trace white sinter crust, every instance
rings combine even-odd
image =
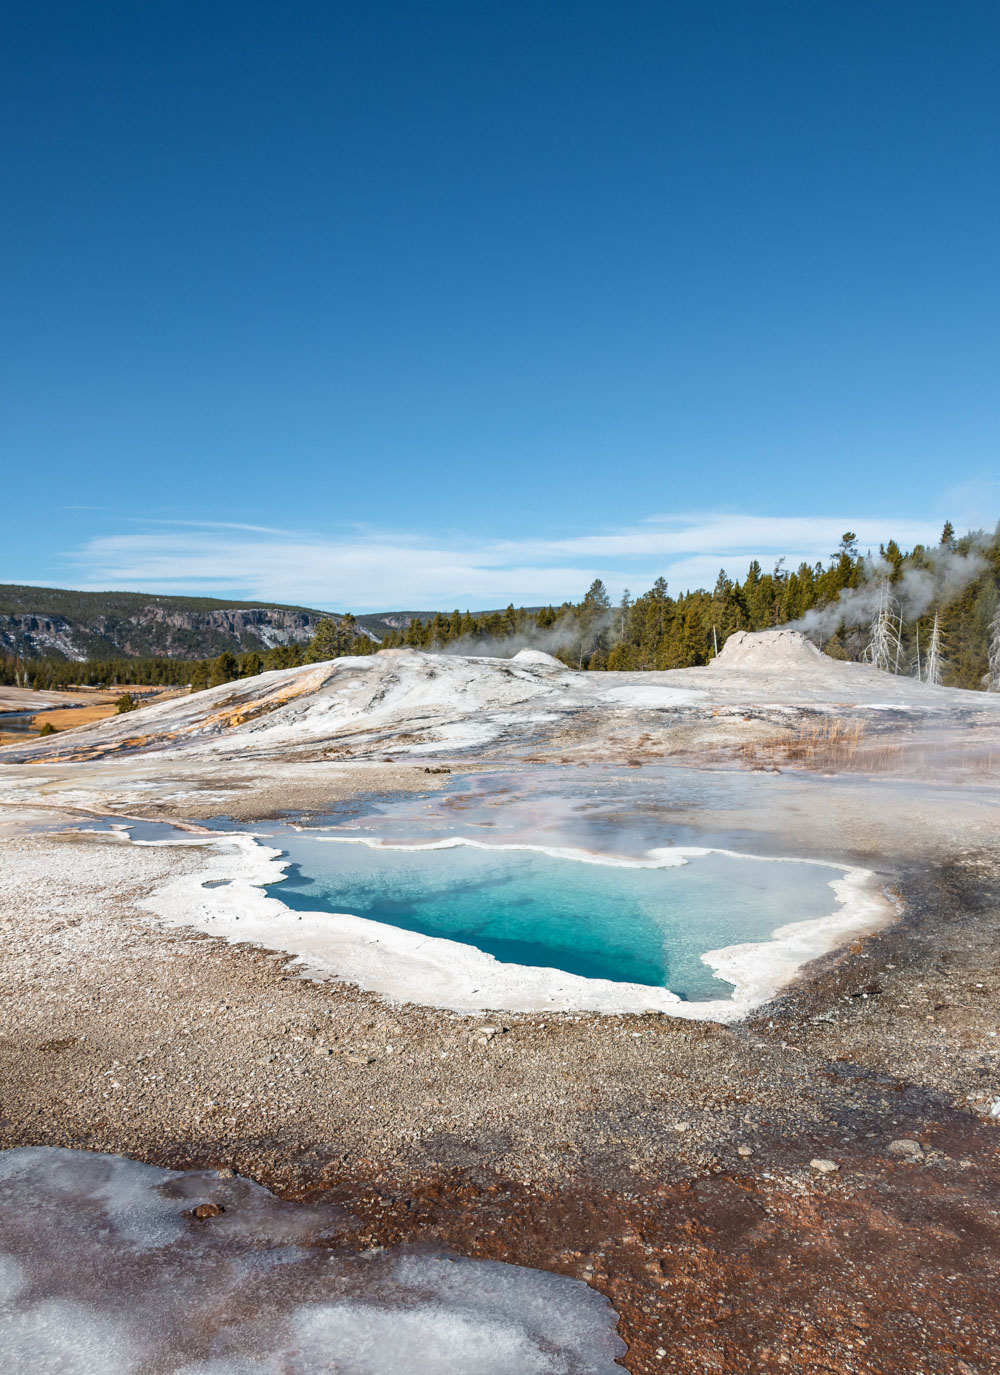
[[[702,959],[735,989],[731,997],[688,1003],[666,988],[582,977],[561,970],[504,963],[467,944],[413,932],[354,915],[292,910],[264,889],[281,881],[289,862],[279,850],[262,845],[250,834],[229,835],[223,840],[205,839],[206,865],[204,872],[177,877],[155,891],[142,905],[173,926],[188,926],[233,942],[249,942],[295,955],[308,975],[343,980],[396,1002],[410,1002],[462,1012],[503,1011],[591,1011],[614,1013],[657,1011],[684,1018],[733,1022],[780,992],[807,962],[888,923],[895,913],[870,870],[828,865],[839,876],[831,880],[833,910],[828,916],[781,925],[768,941],[735,945],[706,953]],[[585,851],[521,845],[487,846],[457,837],[420,846],[393,846],[385,848],[423,850],[464,844],[485,849],[528,849],[588,863],[659,868],[675,867],[698,855],[736,852],[693,847],[651,851],[644,860],[629,860]],[[353,838],[336,843],[379,844]],[[793,859],[760,862],[819,863]]]

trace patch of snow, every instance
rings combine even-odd
[[[340,1210],[284,1203],[251,1181],[210,1171],[174,1172],[113,1156],[54,1148],[25,1148],[0,1152],[0,1341],[4,1369],[23,1375],[134,1375],[154,1369],[189,1375],[399,1375],[545,1375],[614,1375],[625,1346],[616,1333],[616,1316],[605,1298],[580,1281],[518,1266],[411,1249],[357,1254],[342,1246],[356,1224]],[[199,1204],[215,1204],[212,1217],[192,1216]],[[337,1250],[315,1242],[336,1238]]]

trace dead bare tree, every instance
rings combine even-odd
[[[862,660],[886,672],[898,673],[903,656],[902,641],[902,623],[898,613],[896,601],[891,593],[889,579],[884,577],[879,584],[878,604],[870,625],[869,642],[862,656]]]
[[[989,631],[988,670],[984,680],[984,685],[987,691],[1000,692],[1000,604],[991,623]]]
[[[924,681],[934,685],[941,685],[945,664],[942,639],[939,621],[939,613],[935,613],[930,645],[927,654]]]

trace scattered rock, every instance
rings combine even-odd
[[[918,1141],[901,1137],[890,1142],[887,1149],[889,1153],[915,1159],[922,1159],[924,1154],[922,1147]]]
[[[840,1167],[837,1163],[831,1160],[822,1158],[815,1158],[810,1161],[810,1167],[818,1173],[823,1174],[838,1172]]]
[[[750,1157],[753,1153],[753,1148],[746,1144],[742,1144],[737,1147],[737,1154],[743,1157]]]
[[[203,1220],[219,1216],[223,1214],[225,1210],[220,1204],[208,1202],[198,1205],[191,1210],[191,1215],[199,1220]]]
[[[689,1131],[691,1128],[691,1123],[684,1121],[673,1123],[673,1130],[680,1133]]]

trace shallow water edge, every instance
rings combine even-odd
[[[633,860],[591,851],[519,845],[493,846],[459,836],[431,841],[428,845],[394,845],[384,847],[415,850],[465,844],[485,849],[532,849],[591,864],[669,868],[698,855],[717,853],[760,862],[823,865],[839,875],[830,882],[835,909],[828,916],[776,926],[770,939],[708,951],[701,958],[734,988],[732,996],[687,1003],[670,989],[573,975],[561,970],[503,963],[468,944],[394,927],[351,914],[293,910],[265,890],[281,881],[293,860],[250,833],[230,832],[218,837],[186,837],[179,841],[132,841],[136,844],[198,844],[206,850],[206,868],[161,885],[142,905],[170,926],[191,927],[232,942],[249,942],[293,956],[304,976],[347,981],[395,1003],[410,1002],[460,1013],[586,1011],[609,1013],[659,1012],[695,1020],[736,1021],[775,996],[793,980],[805,964],[891,922],[897,913],[873,871],[815,860],[766,858],[708,847],[674,847]],[[347,842],[381,846],[385,842],[359,837]]]

